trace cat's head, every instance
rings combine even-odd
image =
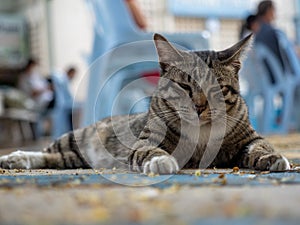
[[[188,97],[192,100],[194,111],[196,111],[200,120],[207,121],[211,120],[213,115],[217,115],[218,107],[215,107],[221,102],[223,103],[226,113],[228,113],[238,100],[240,94],[238,73],[241,67],[241,61],[244,54],[249,47],[252,39],[250,35],[231,47],[223,51],[188,51],[182,50],[169,43],[166,38],[158,34],[154,34],[154,39],[162,71],[161,73],[161,77],[173,82],[173,86],[176,87],[182,91],[181,97]],[[188,102],[184,100],[183,102]]]

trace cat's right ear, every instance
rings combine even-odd
[[[173,65],[174,67],[176,62],[182,60],[182,56],[178,50],[170,44],[166,38],[159,34],[155,33],[154,36],[154,40],[155,44],[159,59],[159,62],[163,70],[167,70],[168,67]]]

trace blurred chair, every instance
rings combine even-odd
[[[244,96],[249,108],[250,118],[252,118],[252,122],[255,121],[254,125],[258,132],[265,134],[275,134],[273,133],[286,134],[289,130],[289,124],[291,112],[293,108],[293,96],[292,91],[290,88],[290,82],[286,75],[279,65],[279,63],[271,51],[265,46],[261,44],[256,44],[253,49],[252,53],[245,61],[242,69],[240,73],[242,79],[246,80],[248,87],[248,91]]]
[[[6,86],[0,86],[0,127],[3,132],[2,133],[0,139],[2,145],[5,144],[12,146],[17,143],[22,143],[35,140],[38,138],[36,130],[37,122],[38,124],[39,114],[35,110],[35,104],[32,99],[31,99],[22,92],[12,87]]]
[[[292,44],[284,33],[280,31],[277,31],[277,35],[279,43],[279,47],[285,65],[286,71],[285,70],[286,78],[289,80],[288,89],[291,89],[293,100],[293,108],[291,114],[290,123],[290,127],[292,130],[296,130],[300,131],[300,113],[299,115],[300,109],[300,65],[299,58],[296,53],[294,45]]]
[[[146,80],[144,83],[141,74],[153,71],[159,72],[158,61],[154,44],[152,40],[153,34],[148,32],[144,32],[137,27],[126,5],[125,0],[87,0],[94,16],[94,41],[92,53],[90,58],[89,79],[87,99],[84,109],[83,125],[88,125],[105,117],[118,114],[124,114],[128,112],[120,110],[113,110],[114,101],[125,84],[131,79],[132,81],[141,78],[141,81],[127,89],[127,92],[131,92],[132,97],[144,88],[151,89],[151,85]],[[208,39],[200,32],[196,33],[163,34],[171,41],[187,49],[208,49]],[[132,101],[144,99],[142,106],[148,100],[144,101],[148,94],[141,94],[132,99]],[[135,102],[123,102],[123,104],[127,104],[129,109]],[[146,111],[148,107],[140,107],[139,111]]]

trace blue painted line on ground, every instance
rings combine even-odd
[[[185,174],[169,175],[163,175],[151,177],[138,174],[81,174],[77,175],[63,174],[39,175],[27,176],[29,175],[0,175],[0,187],[12,187],[26,185],[33,185],[42,187],[45,186],[74,185],[90,185],[94,184],[103,185],[116,185],[141,186],[151,186],[159,188],[166,188],[174,185],[185,186],[183,185],[196,186],[206,186],[213,185],[220,186],[224,185],[231,186],[239,186],[248,185],[253,186],[268,185],[289,184],[291,185],[300,184],[300,173],[271,173],[267,174],[225,174],[220,176],[220,174],[211,174],[198,176]]]

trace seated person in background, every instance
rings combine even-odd
[[[282,69],[285,70],[289,68],[285,68],[286,66],[283,57],[279,47],[279,43],[277,35],[277,31],[272,24],[275,19],[275,8],[274,3],[270,0],[265,0],[261,2],[260,2],[257,8],[257,14],[260,24],[260,28],[257,33],[255,38],[255,42],[263,44],[271,50],[271,51],[278,60]]]
[[[29,60],[25,68],[24,72],[20,77],[18,83],[18,88],[21,90],[34,100],[36,104],[37,108],[40,112],[42,114],[46,112],[48,108],[50,103],[53,99],[53,91],[52,91],[48,81],[43,77],[39,74],[38,69],[37,70],[38,65],[37,61],[33,59],[29,59]]]

